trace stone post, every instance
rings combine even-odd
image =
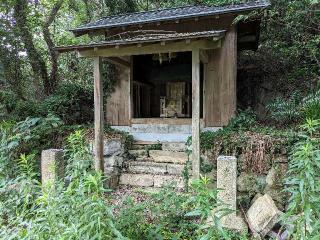
[[[54,183],[56,180],[61,179],[64,177],[64,167],[63,150],[61,149],[49,149],[47,150],[43,150],[41,154],[41,180],[43,185],[51,183]]]
[[[121,139],[105,139],[103,143],[104,168],[104,172],[106,179],[107,180],[103,183],[106,188],[115,189],[118,187],[119,183],[119,179],[124,159],[123,155],[124,153],[124,147],[122,143]],[[90,147],[93,153],[95,152],[95,147],[94,142],[90,142]]]
[[[247,232],[247,226],[245,222],[241,217],[236,215],[237,199],[237,161],[236,157],[232,156],[219,156],[217,160],[217,185],[218,193],[217,197],[219,202],[225,206],[222,208],[227,208],[231,210],[231,213],[221,218],[221,223],[222,227],[229,229],[243,232]]]

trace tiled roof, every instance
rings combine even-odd
[[[119,39],[102,41],[102,42],[93,43],[80,45],[55,47],[55,51],[64,52],[75,50],[85,49],[99,47],[110,47],[117,46],[144,43],[149,42],[154,42],[171,41],[187,39],[196,39],[216,37],[223,37],[226,31],[224,30],[218,30],[216,31],[206,31],[198,32],[182,33],[178,33],[148,34],[138,35],[130,37],[130,36],[127,37],[123,36]]]
[[[199,5],[195,6],[189,6],[173,8],[150,11],[131,13],[104,17],[97,21],[83,25],[70,31],[75,33],[80,32],[97,29],[123,26],[148,23],[169,20],[173,20],[194,17],[199,17],[204,16],[221,14],[254,10],[264,8],[269,6],[271,4],[266,0],[256,0],[246,3],[229,5],[216,7],[212,6],[203,6]]]

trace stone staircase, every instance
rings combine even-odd
[[[128,185],[136,187],[153,187],[157,188],[169,184],[174,183],[179,189],[184,187],[183,171],[188,158],[186,151],[186,147],[184,142],[168,143],[138,142],[140,141],[134,143],[132,148],[129,152],[131,159],[125,163],[125,165],[120,176],[120,185]]]

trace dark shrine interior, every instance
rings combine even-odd
[[[148,55],[139,55],[133,57],[133,80],[132,99],[134,118],[191,118],[192,114],[192,56],[191,52],[181,52],[177,53],[167,53]],[[200,118],[203,114],[203,65],[201,62],[200,71]]]

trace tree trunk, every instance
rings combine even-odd
[[[65,0],[59,0],[54,6],[46,20],[43,25],[43,31],[44,39],[48,47],[51,63],[51,71],[49,75],[45,61],[38,51],[35,46],[34,41],[31,30],[28,26],[28,0],[16,0],[14,8],[14,16],[16,20],[16,24],[20,31],[21,38],[25,46],[32,69],[36,76],[40,77],[43,83],[44,91],[45,95],[50,95],[55,89],[57,85],[58,73],[58,56],[54,49],[55,46],[53,41],[51,35],[49,28],[56,16],[64,1]],[[43,96],[38,96],[39,99]]]
[[[17,27],[19,28],[20,32],[21,38],[25,46],[33,72],[35,73],[36,77],[40,77],[43,81],[44,83],[49,82],[49,78],[46,65],[45,62],[37,50],[34,44],[32,34],[29,28],[28,27],[27,20],[28,2],[25,0],[16,0],[14,8],[14,16],[16,20]],[[41,98],[43,96],[37,96],[37,98]]]

